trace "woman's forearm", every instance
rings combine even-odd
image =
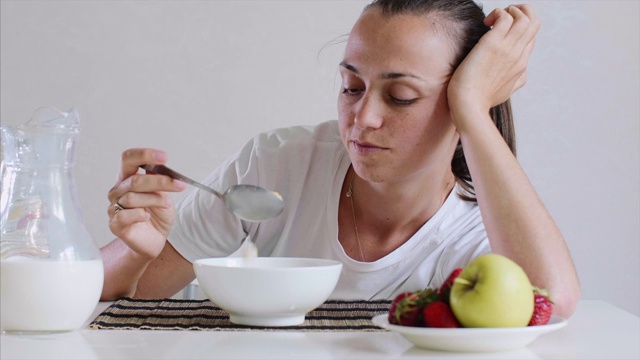
[[[528,178],[486,112],[455,114],[464,117],[475,117],[474,121],[458,119],[457,123],[464,123],[466,128],[460,131],[461,141],[490,243],[493,251],[509,257],[521,265],[534,285],[548,290],[555,305],[555,313],[568,318],[573,312],[580,293],[577,275],[568,249],[560,231],[537,195]]]
[[[137,255],[127,247],[127,245],[119,239],[116,239],[100,250],[104,265],[105,275],[103,289],[101,297],[102,301],[114,300],[121,297],[134,297],[136,290],[138,281],[146,269],[150,262]]]

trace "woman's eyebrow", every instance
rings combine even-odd
[[[383,79],[396,79],[406,77],[410,77],[423,81],[425,80],[415,75],[410,73],[391,72],[389,73],[385,73],[381,74],[380,78]],[[354,66],[350,64],[345,61],[342,61],[339,65],[344,68],[356,74],[360,74],[359,73],[358,69]]]
[[[341,61],[339,65],[344,68],[350,71],[356,73],[354,74],[359,74],[359,71],[352,65],[347,63],[348,62],[344,61],[345,60]]]

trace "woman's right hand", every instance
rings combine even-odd
[[[165,164],[168,158],[165,152],[153,149],[129,149],[123,152],[120,172],[115,185],[108,193],[109,204],[108,213],[110,218],[109,225],[111,232],[119,238],[136,254],[150,261],[156,258],[163,249],[168,235],[176,216],[176,211],[171,196],[171,192],[179,192],[185,189],[186,185],[181,182],[162,175],[148,174],[139,173],[139,166],[144,165],[156,165]],[[116,203],[125,209],[116,211]]]

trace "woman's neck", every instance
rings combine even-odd
[[[417,175],[411,178],[391,183],[379,183],[369,182],[359,177],[352,168],[348,171],[346,179],[353,193],[353,206],[357,216],[358,226],[363,229],[369,229],[379,234],[383,239],[394,234],[408,233],[412,235],[438,211],[452,190],[455,184],[455,178],[450,171],[438,177],[421,175]]]

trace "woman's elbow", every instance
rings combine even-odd
[[[566,319],[570,318],[573,314],[576,308],[581,295],[581,290],[579,284],[575,284],[574,286],[564,286],[563,288],[553,292],[550,298],[553,303],[553,314],[561,317]]]

